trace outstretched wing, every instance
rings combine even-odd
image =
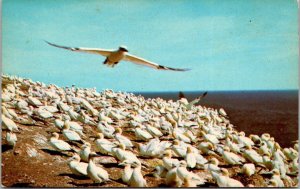
[[[207,95],[208,92],[204,92],[201,96],[195,99],[189,103],[189,104],[193,105],[197,103],[203,98]]]
[[[203,98],[207,95],[207,92],[204,93],[199,97],[190,102],[188,102],[190,103],[186,106],[188,110],[190,110],[192,106],[193,106],[197,103]]]
[[[88,53],[101,55],[106,57],[110,55],[113,50],[108,50],[95,48],[91,48],[77,47],[70,47],[62,46],[51,43],[47,41],[44,41],[47,43],[52,46],[65,49],[77,52],[83,52]]]
[[[178,95],[179,97],[179,99],[184,98],[185,98],[185,96],[183,92],[181,90]]]
[[[180,71],[187,71],[191,69],[185,69],[173,68],[165,66],[160,65],[149,61],[138,57],[133,55],[127,54],[126,55],[124,58],[125,61],[129,61],[133,63],[146,66],[161,70],[165,70]]]

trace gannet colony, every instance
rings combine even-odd
[[[237,131],[231,123],[224,109],[215,109],[189,103],[185,98],[175,101],[167,101],[160,98],[149,99],[129,93],[106,90],[99,92],[94,89],[78,88],[74,86],[61,88],[53,84],[48,85],[19,77],[2,75],[2,186],[10,186],[87,187],[91,186],[107,187],[216,187],[298,187],[298,140],[289,148],[282,148],[268,133],[246,136],[243,131]]]

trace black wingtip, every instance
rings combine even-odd
[[[182,68],[184,69],[179,68],[175,68],[159,65],[158,65],[157,69],[161,70],[165,70],[178,71],[188,71],[192,69],[186,68]]]
[[[45,40],[44,40],[46,43],[52,46],[65,49],[73,51],[75,50],[79,50],[79,48],[68,47],[59,45],[49,42]]]
[[[183,92],[181,90],[179,93],[179,99],[184,98],[185,98],[185,96]]]
[[[203,97],[205,97],[206,96],[208,92],[207,91],[203,93],[202,96]]]
[[[184,69],[178,68],[174,68],[166,67],[170,70],[175,71],[188,71],[192,69],[186,68],[182,68]]]
[[[189,68],[185,68],[180,70],[184,71],[188,71],[193,70]]]
[[[52,46],[54,46],[56,45],[46,40],[44,40],[44,42]]]
[[[43,40],[45,43],[49,44],[51,43],[46,40]]]

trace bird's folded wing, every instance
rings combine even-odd
[[[180,71],[187,71],[190,69],[185,69],[173,68],[160,65],[149,61],[129,54],[127,54],[124,58],[125,61],[129,61],[134,63],[136,64],[143,65],[157,69],[165,70]]]
[[[103,56],[107,56],[106,57],[110,55],[113,50],[108,50],[95,48],[91,48],[77,47],[70,47],[62,46],[51,43],[47,41],[44,41],[47,43],[52,46],[65,49],[77,52],[82,52],[94,54],[98,54]]]

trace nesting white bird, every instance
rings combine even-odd
[[[195,153],[196,159],[196,168],[201,169],[206,168],[204,167],[205,165],[208,161],[207,159],[203,157],[200,153]]]
[[[244,187],[244,186],[240,181],[233,179],[229,177],[229,174],[227,169],[221,168],[221,174],[220,174],[213,172],[212,171],[213,178],[216,178],[216,181],[219,187]]]
[[[64,122],[63,121],[59,119],[55,119],[54,122],[55,127],[56,127],[61,130],[61,128],[62,130],[64,126]]]
[[[244,159],[238,155],[232,152],[231,153],[229,147],[225,146],[224,146],[222,154],[223,159],[224,159],[227,164],[234,165],[238,164],[241,165],[242,163],[243,161],[244,163]]]
[[[96,146],[99,152],[103,154],[112,154],[112,151],[115,146],[116,148],[116,144],[104,138],[104,135],[102,133],[98,133],[97,136],[97,138],[95,142],[96,144]]]
[[[187,146],[183,144],[185,144],[185,143],[176,139],[173,142],[173,144],[171,148],[178,157],[185,157],[186,155],[187,150]]]
[[[51,137],[49,143],[53,148],[59,151],[68,151],[73,150],[70,145],[66,142],[62,140],[59,140],[59,134],[54,132]]]
[[[133,172],[133,169],[131,167],[131,163],[130,163],[126,160],[122,162],[118,165],[124,166],[124,169],[122,173],[122,177],[121,177],[123,182],[127,184],[128,184]]]
[[[246,148],[244,152],[243,151],[243,156],[248,160],[253,163],[258,164],[263,163],[263,160],[262,156],[260,156],[255,150],[254,151],[250,145],[246,145]]]
[[[209,162],[209,163],[205,165],[205,169],[209,171],[210,173],[214,172],[219,173],[220,171],[220,167],[218,167],[219,163],[219,160],[215,158],[212,158]]]
[[[261,145],[258,150],[258,153],[261,155],[265,154],[270,153],[270,150],[267,145],[265,141],[264,140],[261,144]]]
[[[185,158],[186,164],[187,162],[187,167],[194,168],[196,166],[197,162],[196,154],[195,154],[190,146],[187,147],[187,152]]]
[[[70,117],[72,120],[77,121],[80,115],[76,112],[74,111],[72,105],[71,107],[67,112]]]
[[[94,125],[92,126],[96,125],[96,124],[91,117],[90,117],[86,114],[85,113],[82,109],[80,112],[80,115],[78,117],[78,121],[83,122],[81,123],[85,124]]]
[[[19,131],[18,127],[14,121],[6,117],[2,114],[1,119],[2,117],[2,123],[3,129],[6,129],[10,131]]]
[[[17,141],[17,137],[15,133],[9,132],[6,133],[6,138],[7,144],[14,147]]]
[[[68,158],[68,163],[69,167],[73,174],[80,176],[87,176],[87,170],[88,164],[83,162],[80,162],[80,156],[78,154],[74,154],[69,160]]]
[[[204,154],[207,154],[214,153],[213,151],[215,148],[214,144],[210,142],[202,142],[197,146],[200,151]]]
[[[168,171],[166,175],[166,179],[164,180],[166,180],[165,184],[168,186],[174,187],[178,187],[182,186],[183,181],[180,179],[177,173],[177,171],[178,167],[176,166],[173,167]]]
[[[228,135],[225,140],[225,145],[229,147],[230,151],[234,152],[235,153],[240,153],[240,148],[237,144],[232,141],[230,140],[232,140],[232,136],[230,135]]]
[[[187,143],[191,143],[191,139],[182,133],[176,132],[174,129],[172,133],[172,134],[174,138],[175,138],[182,141]]]
[[[243,165],[242,169],[242,173],[243,173],[249,177],[254,174],[255,174],[255,165],[251,163],[247,163]]]
[[[44,101],[44,105],[39,107],[40,110],[44,110],[50,112],[50,113],[54,113],[58,112],[58,111],[57,107],[53,106],[48,106],[47,101]]]
[[[133,163],[136,162],[140,163],[140,161],[136,156],[135,154],[129,151],[126,151],[126,146],[122,143],[120,143],[118,149],[117,147],[112,149],[112,153],[114,157],[121,161],[127,160],[129,163]]]
[[[179,164],[179,167],[177,169],[177,174],[182,181],[185,179],[183,178],[190,177],[190,179],[194,182],[195,182],[196,185],[200,185],[204,184],[206,180],[202,178],[196,174],[192,172],[190,172],[186,169],[187,163],[183,160],[181,160]]]
[[[281,181],[280,173],[278,169],[274,169],[272,170],[273,176],[272,175],[271,180],[274,180],[276,184],[276,187],[285,187],[285,186],[282,180]]]
[[[219,141],[216,136],[211,134],[207,134],[203,131],[200,131],[200,135],[204,138],[204,140],[213,144],[218,144],[219,142]]]
[[[246,137],[244,132],[243,131],[238,133],[238,137],[237,141],[238,139],[238,145],[239,143],[240,147],[249,146],[253,146],[254,144],[254,143],[250,138]]]
[[[104,136],[108,138],[114,138],[115,128],[113,126],[109,125],[105,122],[104,121],[100,121],[97,126],[97,129],[102,133],[103,133]]]
[[[188,176],[184,178],[183,182],[182,187],[197,187],[198,184],[197,181],[192,180],[191,176]]]
[[[126,118],[125,116],[124,116],[120,113],[116,111],[110,111],[108,114],[109,117],[114,119],[115,120],[122,120]]]
[[[115,138],[119,143],[123,144],[128,148],[132,148],[133,146],[132,142],[126,137],[122,135],[122,129],[118,127],[118,128],[115,129]]]
[[[100,183],[105,182],[109,180],[109,176],[108,172],[104,169],[96,165],[93,161],[94,158],[99,156],[94,153],[90,153],[88,157],[88,161],[87,174],[95,183]]]
[[[223,108],[220,108],[219,110],[219,114],[225,117],[227,117],[227,114]]]
[[[291,174],[292,173],[297,173],[299,169],[299,158],[298,157],[294,159],[293,159],[289,166]]]
[[[128,183],[129,185],[129,187],[147,187],[147,183],[142,174],[141,169],[141,164],[136,162],[134,162],[132,163],[133,171],[131,177]]]
[[[16,120],[20,120],[20,118],[13,109],[6,108],[3,103],[2,108],[2,114],[4,114],[7,118]]]
[[[59,108],[60,109],[64,112],[68,112],[70,108],[68,105],[60,101],[60,103],[59,101],[57,105]]]
[[[286,159],[293,160],[295,159],[300,156],[297,155],[299,154],[295,149],[291,148],[284,148],[283,151],[284,155],[288,158]]]
[[[152,137],[153,139],[153,137],[150,133],[145,130],[142,129],[140,125],[139,125],[133,130],[135,131],[135,135],[137,138],[137,139],[145,141],[149,141]]]
[[[1,107],[2,113],[2,115],[6,116],[7,118],[11,119],[14,117],[11,115],[10,114],[5,106],[5,105],[3,102]]]
[[[81,147],[81,150],[79,152],[80,158],[85,162],[89,162],[89,155],[91,152],[91,144],[89,142],[85,142]]]
[[[158,138],[153,138],[155,139],[151,139],[148,143],[144,145],[140,143],[137,143],[138,147],[139,153],[140,156],[149,157],[155,157],[161,155],[160,153],[165,150],[166,146],[165,148],[160,142]]]
[[[179,165],[179,160],[175,159],[172,159],[172,152],[170,150],[166,150],[163,155],[164,155],[163,159],[162,157],[163,165],[167,170],[169,170],[178,165]]]
[[[77,122],[69,121],[70,120],[65,120],[64,125],[70,125],[70,129],[78,133],[79,133],[79,134],[84,136],[83,131],[83,127],[78,124]]]
[[[15,104],[16,108],[20,110],[25,109],[29,108],[28,107],[28,103],[24,100],[20,99],[17,98],[17,100]]]
[[[81,141],[81,138],[78,133],[72,130],[70,130],[70,126],[69,124],[65,124],[63,127],[62,133],[65,138],[70,141]]]
[[[263,162],[263,165],[270,170],[273,168],[273,163],[271,159],[271,155],[268,151],[267,153],[263,154],[262,158]]]
[[[113,120],[109,117],[105,115],[105,112],[100,112],[99,115],[99,121],[102,121],[108,123],[113,123]]]
[[[163,136],[163,133],[158,129],[157,128],[150,125],[146,125],[146,130],[154,137],[159,137]]]
[[[34,113],[43,119],[47,119],[53,117],[53,114],[45,109],[37,109],[39,110],[34,110]]]
[[[153,176],[156,178],[165,178],[168,171],[167,172],[167,168],[166,170],[163,165],[157,165],[155,168],[155,172],[153,172]]]
[[[255,144],[260,144],[261,143],[261,139],[258,135],[250,134],[249,137]]]
[[[29,96],[28,99],[28,103],[34,106],[42,106],[43,105],[39,99],[38,101],[38,99],[31,96]]]
[[[192,142],[196,142],[197,138],[197,136],[193,134],[191,130],[186,130],[183,134],[189,138]]]

